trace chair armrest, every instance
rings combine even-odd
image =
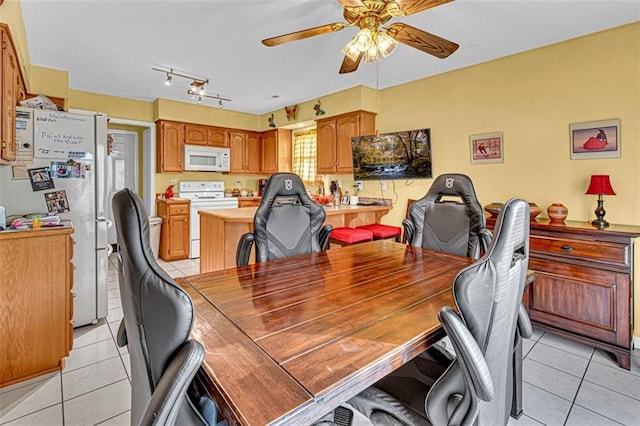
[[[528,314],[523,304],[520,302],[518,313],[517,326],[517,330],[521,337],[526,338],[530,338],[533,332],[532,327]]]
[[[403,238],[407,245],[412,245],[414,233],[415,233],[415,227],[413,223],[410,219],[403,219],[402,224],[402,225],[404,229],[404,236]]]
[[[236,266],[243,266],[248,265],[251,250],[255,237],[253,233],[244,233],[241,237],[238,243],[236,255]]]
[[[485,228],[482,228],[479,232],[480,245],[481,251],[481,255],[484,255],[487,251],[492,239],[492,233],[489,229]]]
[[[494,394],[494,389],[490,371],[482,352],[477,343],[463,322],[453,310],[450,306],[445,306],[440,311],[438,315],[445,331],[450,338],[455,351],[460,368],[464,375],[466,380],[470,381],[469,385],[477,397],[484,401],[492,401]]]
[[[126,330],[124,318],[123,318],[120,323],[117,333],[116,340],[116,342],[119,347],[123,347],[127,345],[128,343],[127,335]]]
[[[173,357],[164,371],[152,396],[140,424],[145,425],[173,425],[180,410],[181,400],[185,398],[188,389],[204,358],[204,348],[198,341],[190,340],[183,345]]]
[[[321,228],[318,235],[319,245],[321,251],[327,250],[329,243],[330,235],[333,229],[333,227],[331,224],[327,224]]]

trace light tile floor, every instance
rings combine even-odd
[[[126,348],[118,348],[114,339],[122,315],[114,256],[112,256],[109,268],[109,306],[108,317],[91,326],[80,327],[74,331],[74,345],[63,371],[50,374],[5,388],[0,389],[0,425],[130,425],[130,391],[129,357]],[[518,420],[510,419],[509,425],[619,425],[640,426],[640,349],[634,350],[631,371],[620,369],[606,353],[536,329],[533,338],[524,342],[524,369],[523,398],[524,415]],[[169,263],[160,261],[161,266],[173,277],[198,273],[199,265],[197,260],[182,260]]]

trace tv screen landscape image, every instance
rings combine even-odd
[[[352,149],[354,180],[416,179],[432,177],[432,161],[430,129],[413,130],[387,133],[384,134],[352,137]]]

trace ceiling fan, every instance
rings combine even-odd
[[[263,44],[267,46],[275,46],[289,42],[338,31],[351,26],[359,26],[360,30],[342,51],[345,56],[339,71],[340,74],[355,72],[364,56],[365,62],[377,62],[383,57],[388,56],[400,42],[442,59],[447,57],[457,50],[459,45],[453,42],[403,23],[394,23],[388,26],[384,25],[393,17],[407,16],[454,0],[339,0],[344,7],[343,16],[348,23],[333,23],[290,33],[262,40]]]

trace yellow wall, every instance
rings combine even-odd
[[[289,126],[299,123],[304,123],[353,111],[362,110],[373,112],[377,112],[378,108],[377,101],[377,91],[365,86],[357,86],[346,90],[330,94],[325,95],[319,98],[300,102],[298,104],[297,116],[295,120],[287,120],[286,113],[284,108],[265,114],[260,117],[261,131],[270,129],[268,120],[272,113],[277,127]],[[314,107],[320,100],[320,107],[326,114],[317,116]]]
[[[447,172],[462,172],[472,177],[482,204],[519,197],[538,204],[544,210],[553,202],[562,202],[569,208],[569,220],[585,220],[593,217],[597,197],[584,195],[591,174],[609,174],[617,196],[605,197],[606,218],[613,223],[640,225],[640,150],[638,142],[640,138],[640,43],[629,43],[640,40],[640,23],[618,28],[381,91],[380,98],[379,130],[383,132],[429,127],[432,135],[434,176]],[[621,122],[621,159],[570,160],[569,152],[569,123],[619,118]],[[504,164],[470,164],[469,135],[502,131],[504,136]],[[396,187],[401,203],[386,219],[400,223],[406,199],[424,195],[432,180],[416,180],[411,183],[398,181]],[[365,195],[371,185],[379,193],[379,184],[365,183]],[[390,190],[384,196],[394,195]]]

